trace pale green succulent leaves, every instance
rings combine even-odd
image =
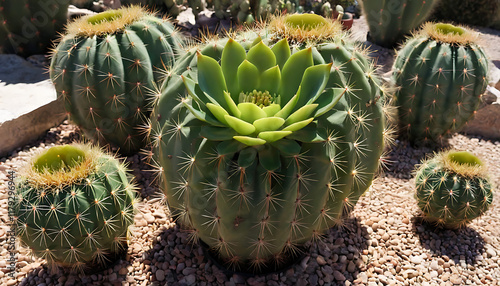
[[[229,39],[223,51],[220,64],[212,58],[198,53],[198,83],[187,77],[182,77],[186,88],[192,99],[182,99],[183,103],[196,118],[210,124],[202,129],[202,135],[209,140],[223,141],[231,138],[248,146],[256,146],[279,141],[286,137],[310,124],[315,118],[333,107],[344,93],[337,92],[325,92],[325,87],[329,79],[331,64],[322,64],[314,65],[312,48],[302,50],[291,55],[290,48],[286,39],[279,42],[271,49],[261,41],[253,46],[248,52],[236,41]]]

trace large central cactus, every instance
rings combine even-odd
[[[318,238],[324,231],[340,221],[343,211],[352,205],[350,198],[352,186],[364,176],[355,166],[355,152],[356,130],[348,112],[334,109],[336,105],[348,104],[341,98],[352,97],[349,85],[332,69],[331,56],[317,57],[318,49],[312,47],[292,53],[286,38],[269,47],[259,40],[241,43],[230,39],[206,47],[190,57],[186,56],[178,62],[177,67],[188,64],[189,68],[180,76],[172,75],[166,89],[155,110],[152,135],[155,147],[155,158],[159,164],[169,205],[182,224],[192,229],[193,238],[199,238],[217,251],[222,258],[231,263],[241,263],[261,267],[273,258],[279,261],[298,246],[313,238]]]

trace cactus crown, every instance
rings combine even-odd
[[[67,34],[74,36],[92,37],[97,35],[114,34],[124,30],[127,26],[140,19],[151,14],[139,6],[131,6],[107,11],[94,15],[83,16],[68,24],[67,29]]]
[[[69,185],[88,176],[90,173],[94,172],[97,166],[97,161],[101,153],[100,149],[81,144],[74,144],[76,145],[60,146],[53,147],[48,150],[44,150],[40,153],[32,157],[29,162],[22,171],[35,187],[60,186]]]
[[[58,146],[50,148],[46,153],[39,156],[37,160],[34,163],[34,168],[40,173],[47,171],[48,172],[53,173],[59,171],[69,171],[74,167],[79,165],[85,160],[85,155],[83,151],[74,146]]]
[[[437,41],[452,44],[464,45],[477,44],[479,39],[479,33],[478,33],[463,26],[441,23],[429,23],[424,24],[423,28],[415,35],[420,36],[425,36]]]
[[[483,163],[480,159],[471,153],[466,151],[449,151],[436,155],[439,160],[443,162],[444,168],[455,173],[464,177],[472,178],[475,177],[488,177],[487,167]]]
[[[345,35],[342,31],[342,26],[338,21],[334,21],[315,14],[293,14],[291,15],[275,16],[269,23],[269,30],[279,34],[297,43],[317,44]]]

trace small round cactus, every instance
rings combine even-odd
[[[135,188],[128,177],[126,166],[113,157],[104,153],[97,148],[86,145],[66,145],[53,147],[35,156],[31,160],[19,173],[17,184],[17,202],[15,208],[18,236],[23,244],[27,246],[35,256],[46,259],[50,267],[61,266],[81,270],[98,263],[104,264],[111,255],[119,253],[126,245],[130,227],[133,223],[135,208]]]
[[[416,184],[416,197],[420,208],[423,212],[425,220],[435,223],[446,228],[458,228],[463,227],[472,220],[480,216],[485,213],[492,202],[493,196],[491,182],[486,172],[486,168],[479,158],[468,152],[462,151],[448,151],[436,155],[432,158],[423,162],[416,172],[415,182]]]
[[[160,19],[136,6],[114,10],[110,10],[94,15],[82,17],[69,24],[66,33],[53,53],[50,69],[50,75],[59,97],[64,103],[71,120],[78,126],[89,139],[97,141],[103,145],[111,144],[119,147],[122,154],[132,154],[140,150],[146,144],[149,133],[149,118],[160,92],[157,83],[163,79],[167,68],[174,64],[175,58],[182,50],[183,40],[169,20]]]

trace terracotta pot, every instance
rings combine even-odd
[[[352,13],[347,12],[344,14],[344,18],[341,20],[343,27],[344,30],[350,30],[353,24],[353,22],[354,18]]]

